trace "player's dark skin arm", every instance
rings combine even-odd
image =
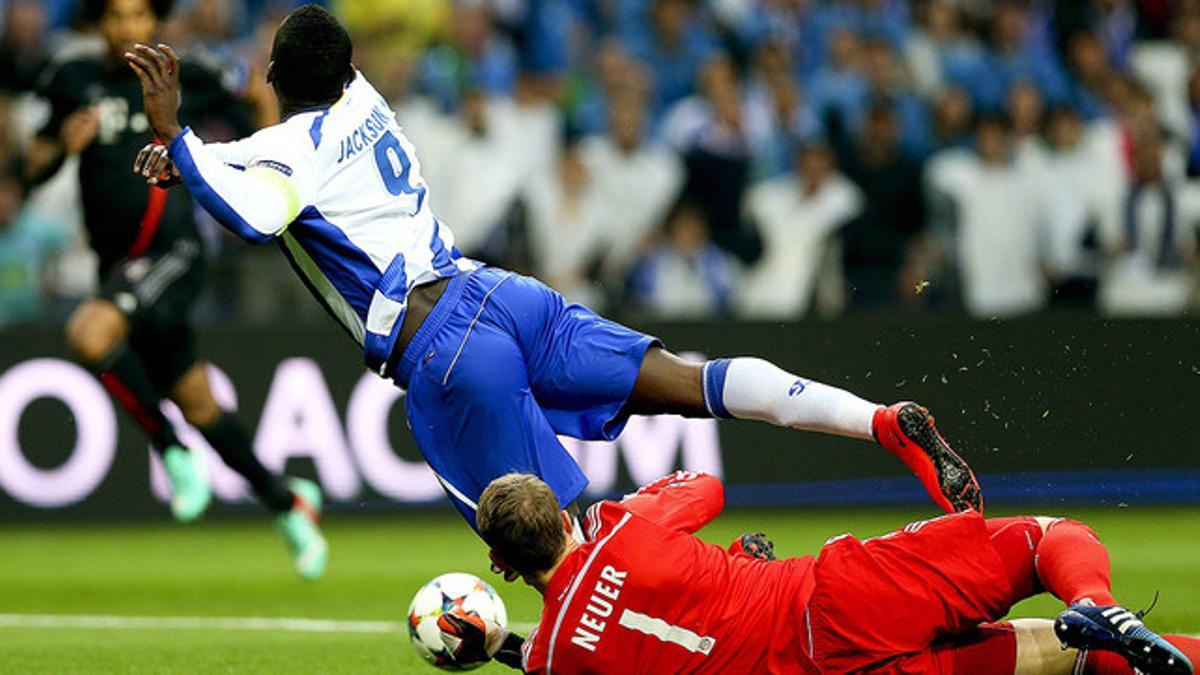
[[[184,131],[177,118],[182,99],[179,75],[180,71],[180,59],[171,47],[161,43],[155,49],[140,43],[122,56],[134,71],[142,84],[144,110],[151,127],[162,142],[168,146]]]

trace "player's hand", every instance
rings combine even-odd
[[[146,179],[147,184],[164,188],[168,188],[180,182],[180,175],[170,158],[166,146],[151,143],[145,146],[136,157],[133,168],[134,173],[139,175]]]
[[[87,107],[73,112],[65,119],[61,128],[60,135],[66,155],[73,156],[82,153],[94,140],[98,132],[100,124],[100,113],[95,107]]]
[[[124,58],[137,75],[141,83],[143,92],[143,106],[150,124],[160,140],[169,145],[183,131],[176,118],[181,103],[180,62],[173,48],[159,42],[156,49],[142,44],[136,44],[132,50],[124,53]]]
[[[734,541],[729,548],[730,553],[736,555],[745,555],[766,562],[775,561],[774,544],[764,533],[746,533]]]
[[[471,665],[490,661],[500,649],[507,636],[507,632],[497,624],[483,619],[475,612],[466,612],[460,607],[456,607],[449,612],[438,617],[437,622],[443,644],[456,662],[461,665]]]

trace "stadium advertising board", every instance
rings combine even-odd
[[[669,344],[703,349],[710,354],[760,354],[807,376],[845,387],[877,401],[913,398],[929,404],[945,431],[976,467],[991,499],[1059,500],[1084,498],[1110,502],[1200,501],[1200,446],[1189,432],[1191,407],[1200,384],[1200,360],[1193,356],[1198,327],[1191,323],[1109,323],[1058,318],[1010,323],[872,320],[796,325],[677,325],[653,327]],[[362,369],[351,346],[339,333],[264,331],[232,327],[206,332],[202,339],[217,399],[247,422],[264,465],[314,476],[338,509],[361,510],[443,500],[440,487],[419,456],[405,426],[402,391]],[[0,337],[0,516],[7,520],[53,517],[164,517],[167,483],[160,464],[138,432],[89,373],[63,357],[57,334],[7,331]],[[871,444],[771,428],[759,423],[635,417],[615,444],[563,440],[589,476],[593,495],[617,494],[679,467],[725,476],[732,502],[763,504],[917,502],[922,494],[895,460]],[[183,441],[207,453],[214,492],[225,513],[251,501],[246,485],[168,405]]]

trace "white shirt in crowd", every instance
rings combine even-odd
[[[600,255],[606,236],[604,229],[611,205],[600,191],[593,175],[589,174],[583,178],[583,185],[572,190],[565,186],[561,171],[543,172],[532,181],[527,191],[529,235],[533,260],[543,281],[555,288],[570,301],[598,309],[603,296],[587,279],[587,268]]]
[[[623,152],[610,136],[588,138],[581,143],[580,152],[589,175],[589,180],[604,209],[600,217],[605,249],[605,273],[609,278],[622,280],[641,253],[647,240],[656,232],[679,193],[683,180],[683,167],[677,156],[667,148],[657,144],[643,143],[632,152]]]
[[[1132,50],[1130,65],[1138,80],[1147,86],[1154,98],[1159,121],[1174,134],[1182,138],[1190,138],[1195,130],[1188,97],[1188,82],[1192,69],[1192,60],[1186,47],[1174,41],[1156,41],[1135,44]]]
[[[1095,254],[1083,246],[1090,228],[1097,227],[1097,232],[1112,231],[1120,217],[1121,207],[1120,201],[1127,178],[1120,154],[1120,141],[1112,124],[1097,124],[1090,127],[1081,141],[1073,147],[1047,150],[1041,153],[1042,161],[1046,229],[1044,257],[1047,267],[1057,278],[1084,277],[1095,278],[1097,272]]]
[[[543,115],[531,113],[506,100],[488,100],[486,115],[486,127],[481,134],[472,133],[460,118],[447,119],[439,124],[424,120],[422,126],[438,133],[413,134],[420,146],[420,156],[431,191],[432,208],[445,223],[453,223],[458,249],[469,255],[483,246],[528,184],[530,176],[545,170],[550,160],[556,133],[552,119],[548,133]]]
[[[737,298],[739,313],[747,317],[780,319],[799,318],[806,314],[812,301],[819,271],[832,234],[861,211],[863,199],[858,187],[839,174],[833,173],[810,195],[794,174],[757,184],[747,193],[745,209],[750,219],[757,224],[765,245],[763,256],[743,279]]]
[[[1160,186],[1147,186],[1140,190],[1132,203],[1133,237],[1129,237],[1129,225],[1123,217],[1120,222],[1121,231],[1105,233],[1112,246],[1121,252],[1109,262],[1101,280],[1098,303],[1102,313],[1109,316],[1146,317],[1177,315],[1185,311],[1192,294],[1195,283],[1193,268],[1186,264],[1186,258],[1196,245],[1195,225],[1200,219],[1200,195],[1196,186],[1176,183],[1167,195]],[[1164,248],[1163,238],[1168,235],[1167,199],[1174,211],[1173,241],[1165,244],[1180,256],[1175,265],[1163,265],[1161,259]]]
[[[951,152],[934,159],[929,166],[928,174],[931,187],[949,197],[955,205],[956,221],[955,251],[963,285],[964,303],[970,314],[982,318],[1015,316],[1042,308],[1046,300],[1046,290],[1039,262],[1038,240],[1044,200],[1037,163],[1025,153],[1018,153],[1012,162],[1001,165],[987,165],[975,153]]]

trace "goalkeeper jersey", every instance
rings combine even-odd
[[[600,502],[588,511],[584,525],[586,542],[565,559],[545,588],[542,619],[525,644],[524,669],[530,673],[792,673],[817,672],[807,654],[805,607],[814,589],[812,557],[766,562],[726,551],[692,536],[723,509],[723,486],[714,476],[680,472],[654,483],[621,502]]]

